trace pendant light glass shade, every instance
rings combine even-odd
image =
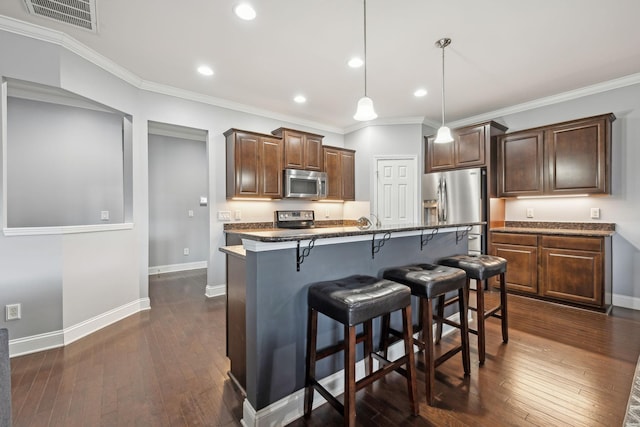
[[[367,75],[366,70],[367,66],[366,57],[366,10],[366,0],[364,0],[364,96],[358,101],[357,108],[356,112],[353,118],[358,121],[366,121],[373,120],[378,117],[374,109],[373,105],[373,101],[367,95]]]
[[[433,143],[448,143],[453,142],[453,138],[451,134],[450,128],[446,126],[441,126],[438,130],[436,138]]]
[[[433,143],[448,143],[453,142],[453,138],[450,130],[445,124],[445,104],[444,63],[444,51],[445,47],[451,43],[451,39],[447,38],[443,38],[435,42],[436,47],[442,48],[442,116],[442,125],[438,130],[436,138]]]
[[[374,109],[373,102],[370,97],[364,96],[358,102],[357,106],[357,110],[353,118],[359,121],[366,121],[373,120],[378,117]]]

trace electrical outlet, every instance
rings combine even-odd
[[[218,211],[217,216],[219,221],[230,221],[231,219],[231,212],[229,211]]]
[[[6,321],[15,320],[21,319],[21,304],[17,303],[18,304],[10,304],[6,305],[5,309],[6,313]]]
[[[190,252],[189,248],[184,248],[183,253],[186,257],[187,256],[191,253]]]
[[[188,217],[193,217],[194,215],[194,211],[190,209],[189,211],[188,209]]]
[[[109,219],[109,212],[108,210],[106,211],[101,211],[100,218],[103,221],[108,221]]]
[[[600,208],[591,208],[590,211],[590,215],[591,219],[599,219],[600,217]]]
[[[240,220],[242,219],[242,215],[240,210],[236,210],[234,214],[234,219],[236,220]]]
[[[526,211],[526,217],[529,218],[533,218],[534,216],[534,209],[532,208],[527,208]]]

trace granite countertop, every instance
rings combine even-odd
[[[233,234],[241,238],[265,242],[281,242],[322,238],[345,237],[350,236],[369,235],[387,233],[423,230],[463,227],[468,227],[486,224],[485,222],[475,222],[471,223],[441,224],[434,225],[412,224],[384,225],[378,228],[374,227],[364,229],[353,225],[345,225],[323,226],[306,229],[258,228],[228,228],[223,231]]]
[[[575,223],[565,222],[551,222],[507,221],[503,227],[494,227],[490,229],[491,232],[502,233],[538,234],[593,237],[606,237],[615,234],[615,224],[607,223],[597,223],[579,222]]]
[[[227,246],[221,247],[219,248],[220,252],[227,253],[225,254],[241,257],[246,257],[246,251],[242,245],[233,245],[231,246]]]

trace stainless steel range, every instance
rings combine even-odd
[[[307,228],[313,228],[315,225],[315,216],[313,210],[287,210],[283,211],[274,211],[274,223],[277,228],[304,229]]]

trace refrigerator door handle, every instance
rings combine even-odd
[[[441,199],[439,204],[440,208],[441,219],[439,217],[440,222],[446,222],[448,219],[448,214],[447,209],[448,203],[447,184],[445,178],[442,178],[441,181],[441,193],[440,191]]]

